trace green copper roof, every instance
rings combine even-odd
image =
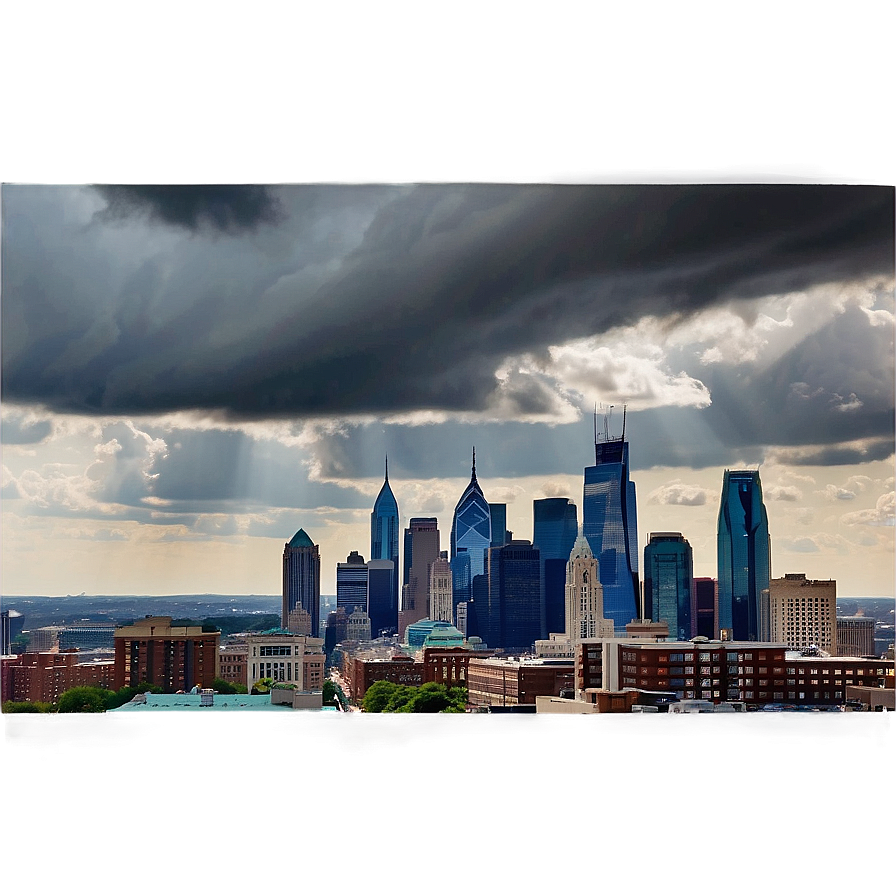
[[[289,547],[313,547],[313,542],[307,534],[304,529],[300,529],[293,537],[289,543]]]

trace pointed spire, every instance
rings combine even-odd
[[[472,480],[476,480],[476,463],[475,446],[473,446],[472,453]]]
[[[388,456],[386,453],[385,458],[385,482],[388,482]]]

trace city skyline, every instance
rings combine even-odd
[[[387,455],[402,529],[411,517],[435,517],[446,535],[475,443],[479,480],[486,502],[505,504],[513,538],[533,540],[533,500],[567,496],[582,514],[582,472],[591,462],[593,405],[614,406],[614,430],[626,403],[630,477],[637,484],[638,564],[651,532],[680,531],[693,547],[694,575],[716,577],[716,524],[724,471],[761,467],[775,578],[791,571],[837,580],[843,597],[893,594],[893,227],[892,188],[803,186],[530,186],[463,184],[349,187],[3,187],[3,586],[6,594],[127,593],[278,593],[282,547],[300,528],[321,548],[321,592],[335,595],[336,563],[369,549],[371,513]],[[51,549],[59,563],[36,560]]]

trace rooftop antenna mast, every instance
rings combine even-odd
[[[623,404],[623,418],[622,435],[622,439],[624,442],[625,434],[625,429],[626,415],[627,405]]]

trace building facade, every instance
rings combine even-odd
[[[429,571],[431,563],[440,556],[440,535],[437,518],[412,518],[406,533],[406,561],[409,560],[407,580],[402,590],[402,606],[399,615],[399,635],[403,637],[407,626],[428,616],[429,612]]]
[[[485,574],[486,552],[490,547],[492,539],[491,511],[477,480],[474,447],[471,478],[455,507],[450,538],[450,557],[453,581],[453,599],[455,604],[470,600],[473,577]]]
[[[385,458],[385,479],[374,505],[371,515],[371,536],[370,557],[371,561],[391,561],[390,596],[389,607],[394,609],[395,618],[391,623],[392,628],[397,627],[397,620],[399,589],[399,549],[400,521],[398,504],[389,484],[388,467],[388,458]],[[368,604],[367,610],[373,620],[374,614]],[[383,623],[382,628],[391,627]],[[375,567],[380,570],[386,567]]]
[[[356,551],[351,551],[347,558],[345,563],[337,563],[336,579],[337,607],[345,610],[346,615],[350,615],[356,607],[366,610],[367,606],[368,578],[368,570],[364,557]]]
[[[560,696],[560,691],[572,688],[574,679],[574,666],[569,660],[470,658],[467,669],[468,702],[473,706],[497,706],[534,705],[536,696]]]
[[[492,547],[500,547],[512,540],[512,532],[506,529],[507,507],[506,503],[488,503],[489,509],[492,535],[490,545]]]
[[[732,640],[758,641],[761,637],[763,610],[761,603],[762,592],[770,586],[770,544],[767,515],[758,471],[733,471],[725,470],[724,474],[718,522],[717,542],[719,629],[730,633]]]
[[[603,587],[598,579],[598,565],[587,539],[580,533],[574,544],[567,562],[566,583],[566,607],[565,632],[572,651],[583,638],[612,637],[614,633],[614,623],[604,617]]]
[[[566,576],[567,564],[578,534],[577,508],[567,497],[552,497],[533,501],[533,543],[540,551],[540,587],[543,597],[546,630],[548,634],[565,632],[566,612]]]
[[[429,592],[430,598],[430,619],[453,623],[455,619],[453,597],[453,587],[450,563],[448,559],[447,552],[443,551],[437,559],[433,560],[430,566]]]
[[[171,616],[148,616],[132,625],[115,629],[115,690],[128,686],[132,687],[145,683],[157,685],[167,694],[180,690],[190,691],[195,685],[210,689],[215,678],[219,676],[219,649],[220,632],[203,632],[201,626],[171,626]]]
[[[379,637],[384,634],[392,634],[397,631],[398,621],[397,584],[397,564],[390,560],[380,560],[374,559],[367,562],[367,609],[370,619],[372,637]]]
[[[352,641],[369,641],[371,638],[371,626],[370,617],[362,607],[358,607],[348,615],[346,623],[346,639]]]
[[[83,662],[79,650],[73,648],[62,652],[44,653],[26,653],[15,656],[6,656],[2,659],[5,682],[2,699],[14,701],[56,703],[62,693],[74,687],[89,686],[111,690],[115,689],[115,665],[114,661]]]
[[[694,582],[695,616],[695,636],[702,636],[712,639],[718,639],[719,635],[718,616],[718,583],[716,579],[709,577],[695,577]]]
[[[304,673],[306,654],[323,669],[322,639],[297,635],[284,629],[275,629],[264,633],[248,635],[246,641],[247,658],[246,663],[246,677],[243,682],[250,691],[257,681],[266,678],[279,682],[296,685],[299,690],[316,689],[307,681]]]
[[[836,616],[837,642],[837,655],[842,656],[852,656],[867,657],[876,655],[874,634],[875,630],[875,620],[869,617],[859,616]]]
[[[538,549],[526,540],[514,540],[500,548],[490,548],[487,555],[488,597],[484,618],[480,620],[480,629],[485,622],[485,634],[479,633],[490,647],[521,652],[532,652],[536,640],[543,637],[543,615],[540,592],[540,561]]]
[[[802,573],[790,573],[781,578],[771,580],[767,594],[769,621],[769,640],[777,642],[782,642],[794,649],[816,647],[830,654],[837,654],[836,580],[810,580]]]
[[[247,671],[246,666],[248,653],[247,644],[243,643],[233,643],[219,647],[219,677],[225,681],[232,683],[247,684]]]
[[[680,640],[686,640],[695,636],[696,602],[693,581],[693,557],[690,543],[678,532],[650,533],[644,553],[644,618],[667,623],[671,636]]]
[[[605,616],[612,621],[617,632],[623,632],[626,624],[639,616],[640,590],[638,571],[638,547],[636,493],[635,484],[629,478],[629,447],[624,437],[624,425],[621,439],[610,439],[608,418],[605,418],[604,432],[595,438],[595,465],[584,469],[583,532],[598,563],[599,577],[603,590]]]
[[[314,544],[304,529],[300,529],[285,546],[283,556],[283,579],[281,624],[285,629],[288,625],[290,612],[298,606],[306,610],[312,618],[312,636],[317,637],[319,633],[320,621],[320,559],[318,546]]]

